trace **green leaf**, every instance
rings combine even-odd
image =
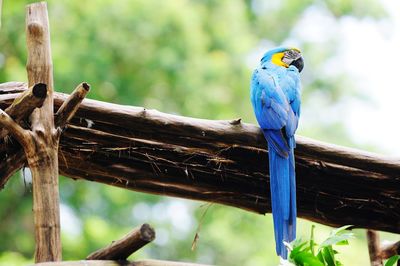
[[[314,231],[315,227],[313,224],[311,228],[310,240],[306,241],[296,240],[290,244],[294,246],[290,254],[290,261],[294,263],[298,266],[317,266],[321,265],[326,266],[343,266],[343,264],[335,259],[335,254],[339,253],[333,249],[333,245],[349,245],[348,239],[353,238],[353,233],[344,231],[352,225],[347,225],[331,231],[329,237],[319,246],[317,255],[315,255],[315,248],[318,244],[314,243]]]
[[[346,225],[341,227],[340,227],[331,231],[331,235],[330,233],[331,236],[340,234],[347,229],[351,227],[353,227],[353,225]]]
[[[324,259],[326,262],[328,266],[337,266],[336,263],[334,256],[333,250],[331,246],[328,246],[323,248],[322,252]]]
[[[392,266],[400,259],[400,255],[395,255],[391,257],[390,257],[385,264],[385,266]]]
[[[335,244],[337,245],[349,245],[349,243],[347,239],[346,240],[340,241]]]
[[[295,243],[295,245],[290,253],[290,258],[294,257],[297,253],[302,252],[304,247],[306,247],[307,243],[307,241],[306,241],[299,243]]]
[[[293,259],[293,261],[296,265],[301,266],[325,266],[325,265],[309,252],[299,252]]]
[[[343,241],[347,241],[349,239],[354,237],[354,234],[350,232],[348,233],[343,233],[339,235],[333,235],[331,236],[322,243],[321,242],[320,248],[322,248],[326,246],[335,245],[339,243],[344,244],[342,243],[346,243]]]
[[[317,257],[322,263],[326,263],[325,262],[324,258],[322,254],[322,250],[318,252]]]

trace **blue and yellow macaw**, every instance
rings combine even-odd
[[[304,65],[300,50],[296,48],[284,47],[279,47],[265,53],[261,60],[260,66],[254,71],[251,82],[251,100],[258,123],[261,128],[268,143],[269,167],[270,179],[271,201],[277,254],[286,260],[287,256],[287,250],[283,242],[290,242],[294,240],[296,236],[296,192],[295,169],[294,155],[295,139],[294,135],[297,128],[300,114],[300,93],[301,87],[299,74],[302,70]]]

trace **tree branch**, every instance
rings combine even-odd
[[[259,128],[249,124],[227,121],[214,121],[171,115],[138,107],[124,106],[85,99],[61,138],[60,147],[60,172],[72,178],[84,179],[142,192],[213,202],[236,207],[259,213],[270,212],[269,182],[266,143]],[[400,215],[400,198],[398,194],[400,187],[400,164],[398,160],[337,146],[327,149],[332,145],[304,138],[297,137],[296,162],[298,205],[298,216],[314,221],[333,226],[353,224],[357,227],[400,233],[398,222]],[[55,109],[62,105],[69,95],[55,93]],[[10,100],[0,101],[0,106],[5,106]],[[0,159],[0,170],[4,164]]]
[[[392,243],[388,245],[382,246],[381,249],[381,258],[384,259],[388,259],[393,256],[398,255],[400,255],[400,241],[394,243]]]
[[[60,127],[63,128],[70,120],[78,109],[80,104],[90,89],[90,85],[88,83],[84,82],[84,83],[79,84],[72,93],[63,103],[55,115],[55,123],[56,127]]]
[[[33,86],[19,95],[14,101],[5,111],[11,118],[13,118],[16,123],[21,123],[21,121],[29,116],[35,108],[41,107],[46,97],[47,87],[44,83],[38,83]],[[3,128],[4,129],[0,129],[0,139],[4,138],[8,134],[7,129]]]
[[[113,242],[108,246],[92,253],[85,259],[89,260],[126,260],[130,255],[155,239],[155,233],[154,229],[147,224],[144,224],[134,229],[128,234],[121,239]]]
[[[22,145],[29,145],[29,133],[19,125],[4,111],[0,109],[0,126],[10,132],[11,135]]]

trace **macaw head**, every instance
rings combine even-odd
[[[301,72],[304,66],[304,62],[302,57],[301,52],[299,49],[291,47],[279,47],[271,50],[264,54],[264,55],[261,60],[262,63],[269,61],[276,65],[288,68],[291,65],[297,68],[299,72]]]

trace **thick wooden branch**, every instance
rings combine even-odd
[[[367,171],[379,173],[381,174],[400,177],[400,158],[392,158],[379,155],[372,153],[350,148],[314,140],[303,137],[297,137],[296,143],[298,144],[296,151],[297,154],[311,159],[322,160],[336,164],[361,169]]]
[[[79,84],[68,98],[66,99],[58,110],[55,116],[55,123],[56,127],[60,127],[63,128],[70,120],[78,109],[80,104],[90,89],[90,87],[88,83],[84,82],[84,83]]]
[[[61,138],[59,160],[61,173],[72,178],[90,180],[137,191],[219,203],[260,213],[270,212],[269,182],[266,143],[259,128],[249,124],[227,121],[214,121],[171,115],[138,107],[123,106],[85,99]],[[314,221],[333,226],[352,224],[359,227],[400,233],[400,197],[398,193],[400,189],[400,165],[399,160],[332,145],[297,136],[296,163],[299,216]],[[55,109],[59,108],[69,95],[55,93]],[[11,99],[0,100],[0,107],[5,107],[13,101]],[[0,170],[5,165],[0,161]]]
[[[230,123],[233,121],[215,121],[185,117],[167,114],[154,110],[149,110],[141,107],[125,106],[91,100],[87,100],[84,105],[79,111],[78,116],[99,123],[97,127],[106,130],[113,131],[117,133],[123,132],[120,123],[125,123],[125,134],[130,129],[130,136],[181,145],[184,144],[193,147],[216,148],[228,145],[239,145],[264,150],[266,145],[265,140],[258,126],[244,123]],[[389,175],[400,175],[400,160],[358,150],[313,140],[302,136],[297,136],[296,140],[297,144],[296,153],[303,157],[354,168]],[[68,96],[58,93],[54,98],[57,106]],[[136,127],[140,127],[140,130],[132,130]],[[100,118],[106,111],[107,115]],[[112,128],[113,124],[118,126]]]
[[[60,220],[59,205],[58,176],[58,152],[59,136],[54,126],[53,97],[53,72],[50,43],[50,36],[47,6],[45,2],[30,4],[26,8],[26,36],[28,55],[27,65],[26,65],[28,77],[29,85],[40,83],[46,84],[47,88],[47,96],[41,108],[36,108],[31,115],[32,141],[34,144],[23,147],[26,155],[28,164],[32,174],[33,192],[33,210],[35,229],[35,238],[36,242],[35,253],[35,262],[54,261],[61,260]]]
[[[155,239],[155,231],[149,224],[144,224],[134,229],[120,240],[114,241],[108,246],[92,253],[85,259],[89,260],[126,260],[130,255]]]
[[[40,263],[34,264],[37,266],[210,266],[210,265],[182,262],[169,261],[161,260],[157,260],[147,259],[145,260],[140,260],[131,262],[127,261],[100,260],[96,260],[74,261],[54,262]]]
[[[4,111],[19,124],[22,120],[27,118],[32,112],[35,108],[41,107],[46,97],[47,87],[45,84],[39,83],[29,89],[20,94],[14,101],[11,106],[10,106]],[[8,133],[6,128],[2,128],[0,131],[0,139],[4,138]]]

